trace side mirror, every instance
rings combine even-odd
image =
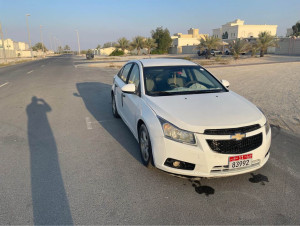
[[[221,83],[227,88],[229,88],[230,84],[227,80],[221,80]]]
[[[122,92],[132,94],[136,92],[136,89],[135,84],[127,84],[125,85],[121,88]]]

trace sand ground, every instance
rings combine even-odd
[[[229,67],[208,68],[208,70],[220,79],[227,79],[230,83],[230,89],[245,97],[262,109],[268,118],[271,124],[287,129],[293,133],[300,134],[300,62],[292,62],[288,63],[243,66]]]

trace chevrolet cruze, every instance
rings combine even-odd
[[[130,61],[125,64],[114,78],[111,91],[112,103],[112,112],[115,117],[121,117],[139,143],[142,162],[145,166],[153,165],[162,170],[173,174],[200,177],[220,177],[241,174],[259,169],[266,163],[270,155],[269,150],[271,142],[271,131],[269,123],[263,113],[252,103],[228,89],[230,83],[224,79],[220,81],[202,67],[190,61],[175,59],[144,59]]]

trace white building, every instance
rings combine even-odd
[[[228,40],[232,40],[238,38],[257,38],[259,34],[260,33],[265,31],[269,32],[272,36],[276,36],[277,32],[277,25],[250,25],[244,24],[244,21],[239,19],[234,20],[236,21],[229,22],[223,25],[222,26],[221,28],[213,29],[213,36],[223,39]]]

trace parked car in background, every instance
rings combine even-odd
[[[212,49],[211,51],[211,55],[214,56],[218,55],[222,55],[222,51],[216,50],[217,49]],[[205,56],[207,51],[208,50],[204,50],[202,51],[198,50],[197,52],[198,56]]]
[[[89,52],[87,53],[86,54],[86,59],[90,60],[94,58],[94,53],[90,52]]]
[[[146,166],[153,165],[162,170],[173,174],[200,177],[221,177],[247,173],[259,169],[268,161],[270,154],[269,150],[271,142],[271,131],[270,126],[264,114],[252,103],[228,89],[230,83],[224,79],[220,81],[202,67],[190,61],[174,59],[145,59],[128,61],[114,77],[111,90],[112,106],[112,112],[115,117],[121,117],[133,134],[139,144],[142,163]]]

